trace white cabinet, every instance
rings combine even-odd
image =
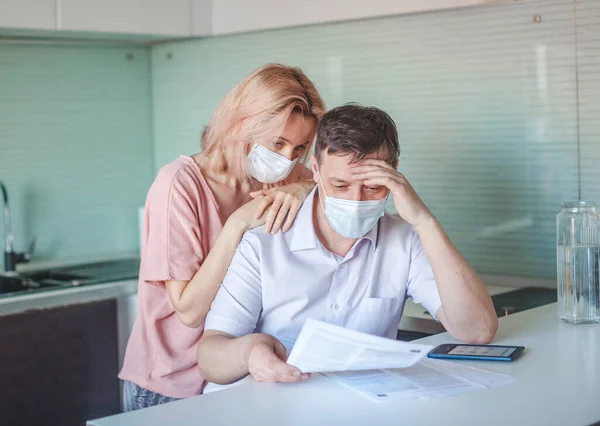
[[[95,33],[150,36],[148,40],[195,36],[205,36],[261,30],[376,17],[383,16],[507,2],[516,0],[323,0],[304,0],[300,3],[287,0],[0,0],[0,28],[21,28],[43,30],[59,30],[48,34],[60,36],[60,30]]]
[[[33,29],[48,30],[52,30],[56,29],[56,0],[0,0],[0,28]]]
[[[207,36],[212,34],[212,26],[213,28],[212,19],[212,6],[213,0],[191,0],[191,30],[193,36]]]
[[[304,0],[300,2],[276,0],[213,0],[212,5],[212,34],[216,35],[313,24],[369,18],[381,16],[395,15],[482,5],[515,1],[513,0],[351,0]]]
[[[145,34],[175,36],[191,36],[190,0],[59,0],[61,4],[60,12],[61,20],[59,29],[64,30],[135,34]]]

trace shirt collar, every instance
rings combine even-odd
[[[316,234],[313,219],[313,206],[315,202],[320,202],[316,200],[318,187],[318,184],[310,193],[302,205],[296,216],[293,224],[286,234],[289,244],[290,250],[295,251],[309,249],[316,249],[322,246]],[[373,251],[377,248],[377,244],[379,235],[379,220],[374,227],[362,237],[357,240],[355,246],[363,239],[369,240]]]
[[[291,251],[319,248],[320,244],[315,231],[313,221],[313,207],[317,186],[310,193],[299,210],[290,229],[286,233],[289,240],[289,246]]]
[[[370,241],[372,250],[375,251],[377,247],[378,240],[379,234],[379,219],[376,224],[365,235],[358,240],[366,239]]]

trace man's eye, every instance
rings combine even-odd
[[[381,187],[367,187],[366,189],[370,191],[377,191],[381,189]]]
[[[278,141],[277,141],[273,143],[273,147],[274,146],[277,148],[279,148],[283,146],[283,143],[282,143]]]
[[[299,151],[304,151],[306,150],[306,146],[302,145],[301,146],[297,146],[295,149]]]
[[[334,185],[334,188],[338,190],[342,190],[343,189],[347,187],[345,186],[338,186]]]

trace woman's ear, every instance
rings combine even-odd
[[[254,144],[248,141],[244,141],[244,156],[247,157],[250,153],[254,145]]]

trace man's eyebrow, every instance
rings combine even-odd
[[[328,180],[342,183],[347,183],[347,181],[346,180],[335,177],[332,177]]]

